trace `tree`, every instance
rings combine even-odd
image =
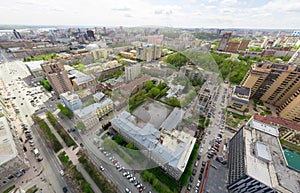
[[[62,114],[68,117],[69,118],[71,118],[73,114],[72,111],[65,107],[60,103],[56,106],[60,109],[60,110]]]
[[[159,94],[160,93],[160,89],[159,89],[155,87],[151,88],[151,90],[149,92],[149,97],[153,98]]]
[[[49,80],[41,80],[40,83],[47,91],[52,91],[52,87],[48,81]]]
[[[179,100],[175,97],[171,97],[167,99],[167,100],[171,106],[178,107],[182,106],[181,105]]]
[[[177,53],[169,55],[166,57],[165,62],[166,62],[174,66],[179,68],[180,67],[184,65],[188,62],[188,58],[184,55],[181,53],[177,52]]]
[[[125,147],[129,149],[134,149],[134,144],[132,143],[128,143]]]
[[[150,81],[146,81],[144,85],[145,85],[146,91],[149,91],[154,85],[152,80],[148,80]]]

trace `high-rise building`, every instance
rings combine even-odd
[[[87,30],[87,33],[88,39],[93,40],[95,40],[94,32],[91,30]]]
[[[251,89],[251,98],[265,102],[273,105],[278,107],[279,115],[280,115],[290,120],[298,120],[300,116],[300,110],[299,112],[300,105],[299,101],[300,77],[300,66],[280,64],[269,62],[263,62],[261,63],[256,63],[251,67],[241,83],[242,85]],[[288,111],[293,109],[295,112]]]
[[[22,38],[19,32],[14,29],[13,31],[14,35],[17,39],[22,39]]]
[[[68,74],[64,67],[64,65],[59,63],[53,63],[49,62],[41,65],[44,72],[50,84],[53,88],[57,95],[58,94],[59,95],[68,91],[69,91],[73,92],[73,88],[70,79],[68,78]]]
[[[228,43],[226,47],[226,51],[225,49],[226,52],[236,53],[239,47],[240,43],[239,41],[232,41],[228,42]]]
[[[298,182],[300,174],[289,167],[285,157],[278,138],[279,134],[277,127],[268,124],[263,121],[263,117],[256,115],[232,137],[229,143],[228,168],[229,168],[228,175],[228,184],[227,188],[230,193],[273,193],[282,192],[286,193],[299,192],[300,188]]]
[[[136,58],[140,60],[149,61],[155,60],[161,58],[161,48],[162,47],[151,44],[149,44],[143,47],[138,47],[137,50],[136,54]]]
[[[247,49],[250,42],[250,40],[244,39],[243,39],[240,44],[238,48],[238,50],[242,50],[243,51]]]
[[[224,34],[223,34],[222,38],[219,44],[218,50],[221,51],[225,51],[231,35],[231,33],[226,33]]]
[[[139,64],[131,64],[133,65],[129,65],[125,66],[125,77],[126,81],[131,81],[138,77],[141,73],[141,65]]]
[[[288,63],[293,64],[300,65],[300,47],[293,55],[290,59]]]

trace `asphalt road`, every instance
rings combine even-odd
[[[12,96],[17,98],[11,100],[15,104],[16,108],[20,110],[19,116],[22,122],[28,125],[29,127],[33,125],[33,121],[30,117],[32,113],[34,113],[38,106],[34,107],[30,104],[29,96],[26,95],[27,90],[34,90],[22,81],[17,81],[18,77],[22,79],[30,75],[29,71],[24,64],[20,61],[16,61],[8,62],[8,61],[1,51],[2,58],[4,59],[5,63],[1,64],[0,76],[7,87],[7,91],[11,93],[11,97]],[[42,162],[44,170],[43,172],[46,179],[53,187],[54,191],[58,193],[62,192],[62,187],[67,186],[66,182],[62,176],[60,176],[59,171],[61,168],[57,159],[53,151],[48,148],[45,142],[38,133],[34,127],[30,130],[32,130],[33,139],[35,143],[41,154],[44,159]],[[72,192],[70,188],[68,188],[70,193]],[[45,96],[41,98],[46,100]],[[7,85],[13,83],[11,86]],[[42,92],[41,95],[44,95]]]

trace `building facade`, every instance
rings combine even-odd
[[[239,41],[232,41],[228,42],[228,43],[225,50],[227,52],[236,53],[239,47],[240,43]]]
[[[244,112],[248,107],[249,109],[249,103],[250,95],[251,93],[249,88],[241,86],[234,86],[233,90],[229,104],[230,107],[241,112]]]
[[[70,109],[72,112],[78,109],[81,109],[82,107],[82,102],[77,94],[72,93],[68,91],[68,92],[60,94],[60,97],[62,101],[68,109]]]
[[[136,53],[136,58],[139,60],[147,61],[147,62],[161,58],[162,53],[161,51],[161,47],[156,45],[150,44],[147,45],[142,47],[138,47]]]
[[[223,34],[222,38],[219,44],[218,50],[221,51],[225,51],[231,35],[231,33],[226,33],[224,34]]]
[[[58,63],[54,63],[48,62],[50,63],[45,63],[41,65],[42,68],[50,84],[56,93],[57,94],[59,95],[68,91],[72,92],[74,91],[70,80],[69,80],[67,71],[65,69],[63,64]]]
[[[131,81],[138,77],[141,73],[141,64],[133,64],[131,65],[126,65],[125,68],[125,77],[126,81]]]
[[[262,101],[275,106],[278,107],[278,111],[279,115],[290,120],[299,120],[300,114],[299,108],[300,105],[299,100],[300,78],[300,66],[280,64],[269,62],[264,62],[255,64],[251,67],[245,77],[241,83],[242,86],[247,87],[251,89],[251,98]]]
[[[288,63],[293,64],[300,65],[300,47],[293,55],[290,59]]]

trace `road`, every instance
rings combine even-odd
[[[1,64],[2,68],[0,72],[0,76],[6,86],[7,90],[12,97],[17,97],[14,99],[12,99],[12,103],[15,105],[15,109],[19,109],[20,112],[18,116],[22,123],[25,123],[30,129],[31,125],[32,134],[35,145],[39,150],[43,158],[42,164],[44,169],[43,174],[53,189],[52,190],[57,193],[62,192],[62,187],[67,186],[66,182],[62,176],[60,176],[59,171],[61,167],[53,151],[49,149],[45,142],[36,130],[36,129],[30,116],[38,109],[39,104],[42,104],[42,100],[47,100],[47,98],[42,92],[41,95],[42,97],[34,108],[30,102],[31,96],[26,95],[27,91],[35,92],[40,88],[29,88],[31,87],[22,80],[31,75],[23,62],[15,60],[16,61],[9,62],[1,50],[1,57],[4,59],[5,63]],[[20,125],[15,125],[20,132]],[[29,163],[32,165],[37,163]],[[24,139],[26,137],[22,136]],[[20,77],[20,80],[17,78]],[[67,189],[71,190],[70,188]]]
[[[191,192],[195,192],[195,188],[197,183],[200,172],[201,165],[202,161],[206,161],[208,160],[207,155],[208,149],[211,145],[211,143],[215,138],[221,131],[222,130],[223,139],[226,138],[230,138],[234,135],[233,134],[227,131],[226,132],[224,128],[225,122],[225,114],[223,109],[225,109],[227,105],[228,101],[227,94],[228,96],[228,84],[221,83],[218,88],[218,91],[215,93],[211,107],[208,112],[210,112],[210,120],[211,120],[209,125],[205,130],[204,138],[202,139],[200,147],[198,152],[201,157],[199,161],[198,167],[192,166],[194,167],[192,168],[197,170],[197,172],[192,183],[189,180],[189,182],[192,186]],[[221,147],[219,152],[218,155],[222,154]],[[189,192],[184,188],[182,192]]]
[[[133,183],[130,183],[127,178],[123,176],[123,172],[119,172],[116,168],[104,154],[99,151],[99,150],[93,142],[93,134],[89,135],[90,134],[85,134],[79,133],[76,129],[76,131],[71,133],[71,136],[75,137],[78,144],[82,143],[87,154],[98,167],[102,166],[106,169],[103,172],[106,177],[114,184],[118,187],[119,192],[124,192],[125,188],[129,188],[130,189],[132,193],[138,193],[138,191],[136,187],[134,187]],[[74,126],[73,122],[67,118],[61,119],[61,116],[57,116],[58,119],[61,124],[64,128],[69,128]],[[134,169],[130,168],[121,158],[117,160],[121,163],[121,165],[125,167],[125,170],[130,171]],[[135,175],[138,180],[141,181],[140,175],[137,172]],[[146,192],[149,191],[149,186],[146,188],[148,188]],[[117,155],[114,156],[117,158]]]

